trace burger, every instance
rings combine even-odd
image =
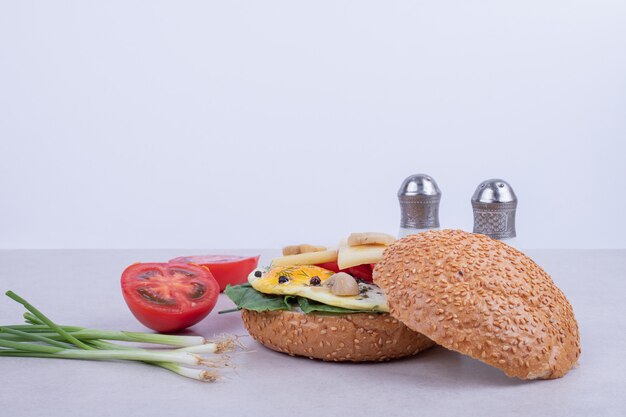
[[[412,235],[397,241],[388,235],[369,233],[354,234],[340,244],[337,250],[302,245],[285,248],[283,257],[275,259],[270,267],[253,270],[247,284],[227,288],[226,293],[241,310],[244,323],[251,336],[268,348],[289,354],[330,361],[383,361],[416,354],[436,344],[479,360],[502,370],[509,376],[524,379],[549,379],[564,376],[576,363],[580,354],[580,342],[577,325],[571,305],[546,272],[520,251],[489,237],[456,230],[441,230]],[[369,282],[364,265],[369,265],[372,274]]]
[[[380,233],[354,233],[340,243],[337,249],[303,244],[285,247],[282,256],[273,260],[269,268],[258,268],[252,271],[247,284],[226,288],[225,292],[241,310],[244,324],[251,336],[266,347],[284,353],[329,361],[345,361],[354,362],[391,360],[415,354],[434,345],[430,339],[412,330],[390,315],[386,297],[380,288],[371,282],[373,265],[380,260],[385,249],[396,240],[393,236]]]

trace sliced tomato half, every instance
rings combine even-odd
[[[230,255],[202,255],[198,256],[186,256],[174,258],[169,262],[186,263],[192,263],[208,267],[220,286],[220,291],[223,291],[227,285],[237,285],[246,282],[248,276],[257,266],[260,255],[249,257]]]
[[[121,283],[124,298],[133,315],[144,325],[159,332],[169,332],[183,329],[195,324],[208,315],[215,305],[219,292],[219,286],[209,270],[203,266],[180,263],[136,263],[126,268],[122,274]]]
[[[372,274],[373,268],[375,264],[365,264],[340,270],[338,266],[336,261],[332,262],[319,264],[316,266],[336,272],[344,272],[349,274],[356,278],[369,282],[372,282]]]

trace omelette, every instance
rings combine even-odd
[[[250,273],[248,280],[254,289],[264,294],[289,295],[298,296],[313,300],[327,305],[354,310],[377,312],[389,312],[386,297],[380,288],[373,284],[358,280],[359,294],[351,296],[342,296],[333,294],[325,283],[335,272],[317,266],[305,265],[297,265],[295,266],[274,266],[267,269],[256,269]]]

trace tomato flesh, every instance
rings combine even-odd
[[[122,273],[121,284],[124,298],[133,315],[144,325],[159,332],[166,332],[180,330],[195,324],[207,316],[216,304],[219,291],[219,286],[208,269],[201,266],[178,263],[138,263],[130,266]]]
[[[344,269],[339,269],[336,261],[331,262],[323,263],[316,265],[322,268],[330,270],[336,272],[344,272],[349,274],[356,278],[360,279],[367,282],[372,282],[372,276],[373,268],[375,264],[365,264],[352,267]]]
[[[200,255],[198,256],[186,256],[174,258],[169,262],[186,263],[192,263],[207,267],[211,272],[219,284],[221,292],[225,289],[227,285],[236,285],[247,282],[248,275],[257,267],[260,256],[247,257],[231,255]]]

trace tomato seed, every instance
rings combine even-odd
[[[161,296],[157,293],[147,288],[139,288],[137,291],[143,298],[155,304],[164,305],[175,305],[175,300],[170,298],[166,298]]]

